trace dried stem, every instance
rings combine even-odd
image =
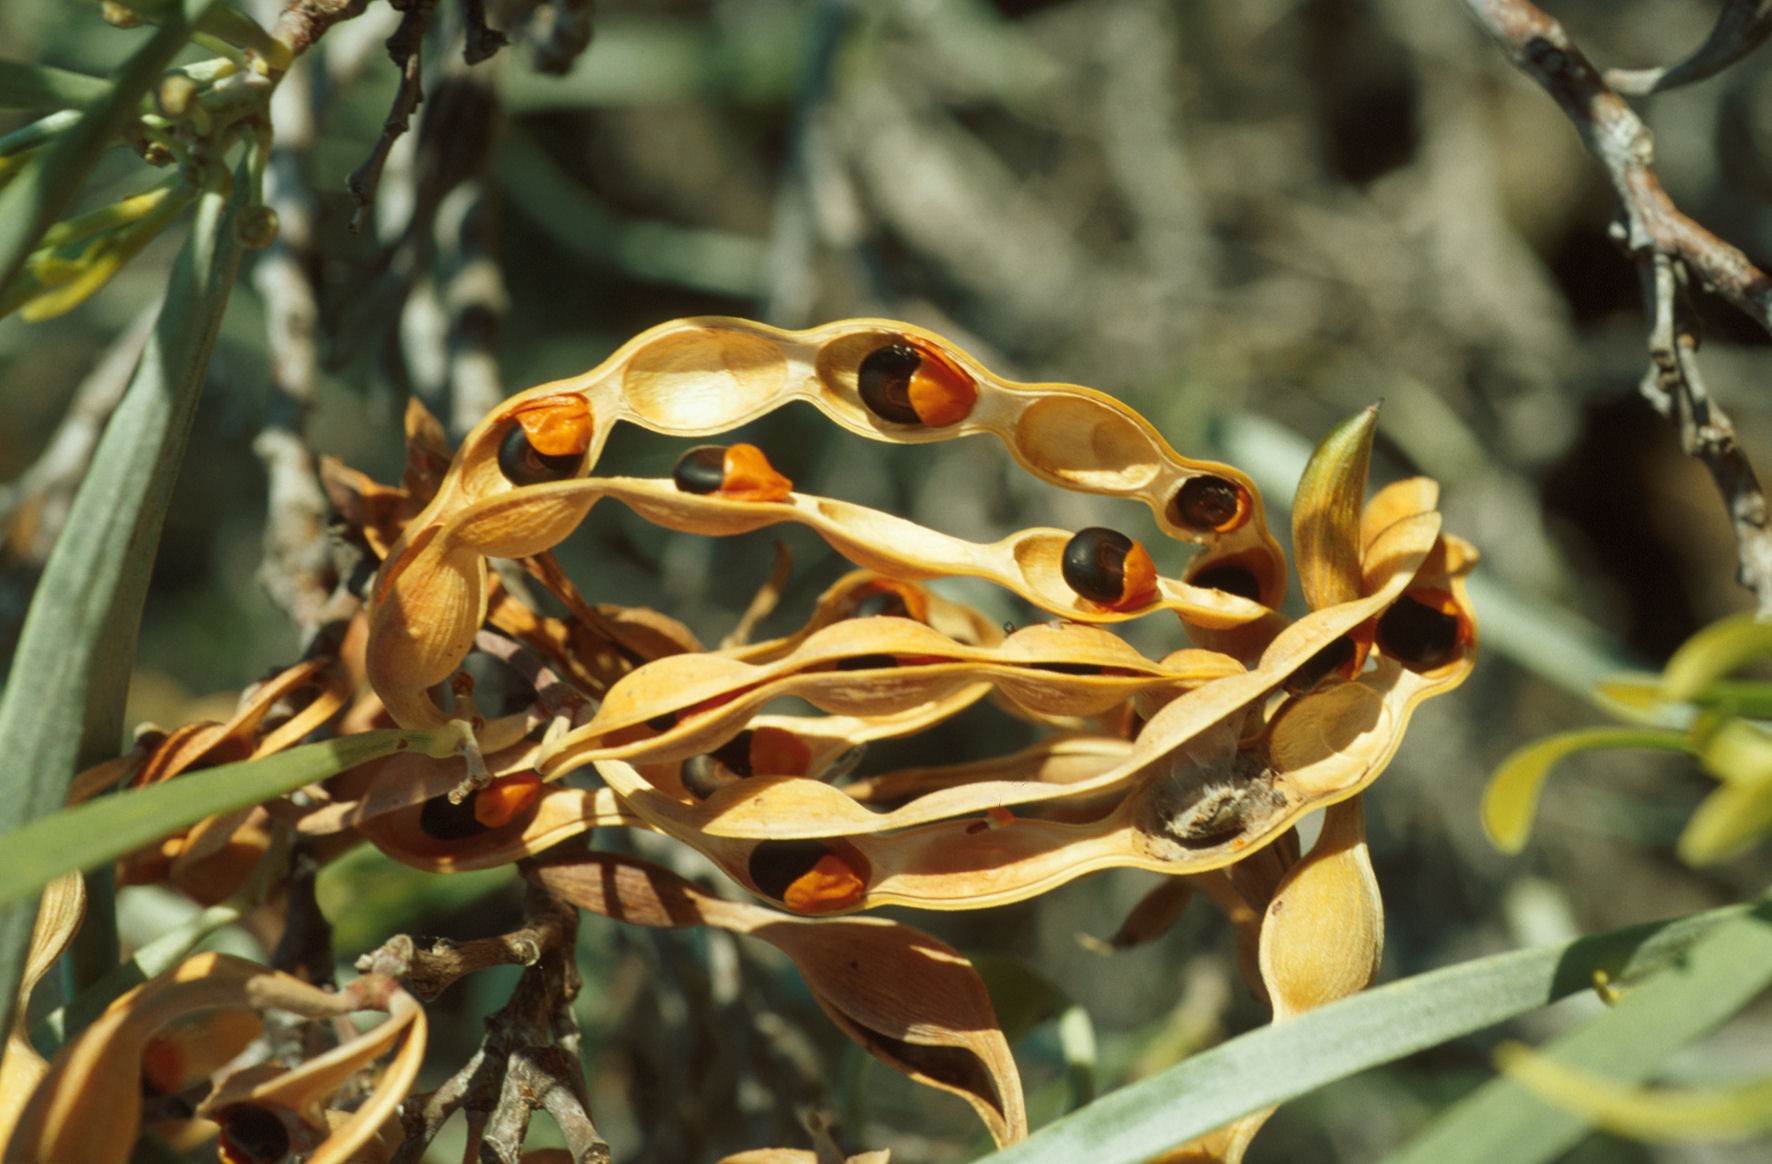
[[[487,1019],[483,1044],[466,1065],[433,1092],[412,1096],[402,1110],[406,1139],[394,1157],[395,1164],[417,1162],[448,1117],[459,1110],[465,1114],[481,1160],[517,1164],[532,1113],[545,1109],[562,1131],[575,1164],[608,1164],[610,1151],[590,1118],[586,1082],[579,1059],[579,1037],[571,1006],[580,985],[573,957],[578,923],[578,911],[530,881],[527,900],[528,918],[524,927],[500,937],[459,943],[438,942],[423,951],[402,934],[359,963],[399,978],[421,999],[433,999],[463,974],[496,965],[519,964],[527,968],[507,1004]]]
[[[297,56],[307,51],[333,24],[356,17],[367,8],[368,0],[292,0],[278,17],[273,29],[273,35],[289,44]]]
[[[350,226],[353,233],[361,230],[367,213],[373,203],[388,156],[397,140],[409,130],[411,116],[422,101],[422,49],[425,34],[437,0],[396,0],[395,7],[403,12],[401,23],[386,42],[388,53],[400,70],[401,79],[380,136],[368,159],[349,176],[348,183],[356,208]]]
[[[1737,537],[1738,581],[1755,592],[1761,616],[1772,616],[1772,539],[1765,498],[1726,415],[1710,398],[1697,367],[1698,334],[1684,299],[1683,285],[1689,272],[1772,333],[1772,280],[1741,251],[1677,210],[1653,169],[1653,142],[1647,127],[1581,52],[1557,21],[1526,0],[1466,0],[1467,7],[1516,66],[1547,90],[1570,119],[1588,150],[1604,165],[1622,207],[1615,235],[1639,266],[1652,323],[1649,345],[1651,365],[1643,390],[1665,415],[1677,415],[1683,448],[1707,467],[1722,494]]]

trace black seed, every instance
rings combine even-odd
[[[1192,477],[1179,488],[1171,503],[1171,515],[1177,522],[1197,531],[1213,530],[1234,518],[1240,508],[1240,491],[1235,484],[1223,478],[1212,476]]]
[[[237,1104],[212,1117],[221,1125],[220,1138],[231,1151],[228,1158],[266,1164],[287,1159],[292,1149],[288,1126],[274,1112],[253,1105]]]
[[[756,846],[749,859],[747,870],[753,885],[766,896],[781,900],[793,883],[812,869],[830,851],[817,840],[793,840],[789,841],[763,841]]]
[[[1215,589],[1256,602],[1260,601],[1260,585],[1253,573],[1246,567],[1238,565],[1220,565],[1203,569],[1190,579],[1190,584],[1200,587]]]
[[[903,597],[894,591],[880,590],[866,595],[855,603],[851,612],[851,617],[887,616],[905,618],[913,617]]]
[[[916,425],[922,422],[912,406],[909,397],[910,380],[922,363],[922,355],[911,345],[899,343],[877,349],[861,362],[858,372],[858,392],[865,406],[877,416],[895,423]]]
[[[835,664],[835,670],[842,671],[891,668],[897,665],[897,659],[890,654],[878,653],[871,653],[839,659]]]
[[[647,727],[657,732],[666,732],[675,727],[678,721],[678,712],[671,711],[649,718],[644,722]]]
[[[709,444],[689,450],[676,463],[672,475],[677,488],[682,491],[702,495],[712,494],[720,488],[724,481],[724,466],[726,447]]]
[[[1343,635],[1318,651],[1295,670],[1283,683],[1283,687],[1288,693],[1299,694],[1312,689],[1320,680],[1339,669],[1353,659],[1358,650],[1351,636]]]
[[[449,841],[465,839],[488,831],[486,826],[475,817],[474,810],[475,793],[471,793],[458,804],[452,803],[447,795],[424,801],[419,820],[420,829],[427,835],[436,840]]]
[[[566,479],[576,474],[583,460],[583,454],[548,455],[540,453],[530,444],[527,434],[520,424],[515,424],[501,441],[497,458],[500,471],[513,484],[521,486]]]
[[[746,729],[712,752],[711,756],[740,777],[750,777],[753,773],[751,754],[751,749],[754,733],[751,729]]]
[[[1088,527],[1073,535],[1064,548],[1061,569],[1064,580],[1077,594],[1093,601],[1106,604],[1119,601],[1124,595],[1124,562],[1134,543],[1127,535],[1105,527]]]
[[[1459,619],[1405,595],[1380,617],[1376,637],[1383,652],[1415,670],[1432,670],[1453,659],[1458,652]]]

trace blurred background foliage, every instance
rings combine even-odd
[[[1752,605],[1736,586],[1730,525],[1709,479],[1635,390],[1647,364],[1636,270],[1608,236],[1613,198],[1557,107],[1506,63],[1457,5],[1400,0],[794,2],[790,0],[602,0],[589,49],[560,77],[535,68],[552,9],[489,2],[494,27],[525,17],[530,35],[483,65],[463,65],[459,11],[440,6],[424,52],[425,100],[357,234],[345,178],[367,158],[396,89],[384,43],[399,15],[382,3],[327,33],[280,96],[277,205],[285,236],[236,289],[155,571],[129,719],[170,725],[228,709],[240,687],[298,651],[300,631],[261,577],[270,493],[254,438],[274,424],[384,481],[398,476],[405,397],[423,397],[457,436],[504,393],[587,369],[634,332],[677,315],[739,314],[790,327],[866,314],[931,326],[1008,376],[1081,382],[1127,399],[1188,455],[1226,458],[1256,475],[1283,514],[1304,440],[1382,397],[1378,481],[1420,471],[1443,482],[1446,523],[1484,551],[1486,656],[1458,698],[1435,702],[1365,804],[1389,917],[1385,980],[1486,953],[1743,899],[1768,883],[1765,853],[1698,872],[1674,858],[1674,838],[1711,783],[1682,759],[1613,752],[1576,760],[1548,790],[1532,844],[1516,859],[1491,849],[1476,818],[1483,780],[1521,742],[1599,718],[1579,693],[1605,665],[1654,666],[1702,624]],[[842,1044],[781,960],[723,934],[632,931],[586,918],[581,999],[595,1118],[621,1160],[686,1161],[765,1143],[802,1143],[801,1108],[832,1106],[848,1144],[891,1147],[899,1160],[963,1160],[984,1147],[963,1105],[909,1084]],[[993,968],[1038,1125],[1079,1100],[1056,1015],[1074,1002],[1095,1023],[1101,1088],[1155,1070],[1264,1017],[1239,981],[1228,927],[1201,905],[1158,943],[1106,958],[1077,939],[1106,936],[1153,879],[1115,872],[1007,910],[915,918]],[[71,414],[106,389],[105,352],[164,288],[167,237],[75,313],[37,324],[0,320],[1,481],[0,655],[10,646],[70,484],[27,477]],[[747,432],[803,488],[890,508],[959,536],[988,540],[1020,526],[1114,524],[1153,544],[1146,516],[1029,481],[990,443],[896,448],[849,439],[796,405]],[[793,626],[844,564],[800,530],[709,542],[655,530],[617,506],[600,506],[561,554],[593,600],[661,607],[713,642],[732,627],[785,539],[796,568],[770,632]],[[1636,103],[1656,134],[1659,172],[1680,207],[1756,257],[1772,256],[1772,74],[1762,53],[1707,82]],[[1335,1085],[1278,1113],[1251,1160],[1372,1161],[1492,1071],[1490,1048],[1508,1034],[1538,1040],[1599,1007],[1588,999]],[[320,890],[345,963],[397,930],[474,937],[507,929],[520,910],[513,876],[424,877],[362,852],[326,871]],[[1602,67],[1664,64],[1704,39],[1714,7],[1666,0],[1569,0],[1554,12]],[[1772,430],[1769,338],[1722,302],[1699,295],[1709,379],[1753,456]],[[102,74],[135,43],[84,5],[7,0],[0,21],[6,55]],[[1762,1004],[1678,1062],[1675,1077],[1696,1081],[1772,1071],[1772,1014]],[[444,997],[432,1056],[442,1074],[467,1057],[511,980],[491,971]],[[311,398],[290,394],[289,356],[284,259],[313,287]],[[1642,1146],[1596,1137],[1570,1158],[1591,1161],[1748,1161],[1759,1147]],[[1015,722],[978,713],[920,742],[948,756],[1008,751]],[[611,441],[607,471],[666,474],[683,444],[628,428]],[[162,930],[175,903],[146,894],[124,898],[125,940]],[[138,160],[118,153],[88,195],[95,206],[145,185]],[[1179,628],[1150,619],[1132,633],[1151,652],[1180,646]],[[1005,621],[1035,617],[1000,594],[955,588]],[[914,758],[882,747],[870,767]]]

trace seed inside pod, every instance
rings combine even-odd
[[[1123,533],[1103,527],[1089,527],[1077,532],[1067,543],[1062,554],[1061,573],[1066,583],[1082,597],[1109,607],[1119,609],[1142,605],[1154,595],[1156,587],[1155,566],[1141,545]]]
[[[529,435],[521,424],[515,424],[500,442],[497,461],[501,473],[514,485],[530,485],[566,479],[575,475],[584,459],[583,451],[570,453],[550,454],[539,451],[532,443]]]
[[[1456,658],[1461,649],[1473,642],[1472,627],[1463,617],[1453,596],[1446,591],[1424,588],[1404,594],[1378,619],[1377,642],[1383,652],[1414,671],[1431,671]]]
[[[540,798],[543,783],[537,773],[529,772],[499,778],[486,786],[472,791],[458,803],[452,803],[447,795],[424,801],[419,820],[420,830],[435,840],[448,841],[465,839],[508,824]]]
[[[253,1104],[234,1104],[208,1117],[220,1125],[218,1151],[221,1158],[233,1164],[269,1164],[287,1159],[292,1149],[290,1130],[282,1118],[275,1112]]]
[[[488,826],[477,819],[475,812],[475,802],[479,793],[475,792],[470,794],[459,803],[452,803],[446,795],[432,798],[424,802],[419,818],[419,827],[427,836],[440,841],[452,841],[466,839],[487,831]]]
[[[719,489],[724,480],[726,447],[717,445],[707,445],[694,448],[685,453],[677,462],[672,473],[673,480],[679,490],[700,495],[712,494]]]
[[[685,453],[673,468],[673,480],[679,490],[697,495],[715,495],[735,500],[762,502],[787,500],[792,490],[792,482],[777,472],[760,449],[753,445],[740,443],[729,446],[700,446]]]
[[[1240,485],[1221,477],[1204,475],[1190,478],[1176,492],[1170,503],[1169,515],[1176,523],[1199,532],[1227,532],[1240,526],[1248,519],[1252,506],[1248,493]]]
[[[1217,590],[1257,602],[1261,601],[1260,584],[1252,571],[1241,565],[1228,563],[1201,569],[1189,579],[1190,585]]]
[[[958,422],[970,414],[979,394],[975,380],[934,349],[906,340],[883,346],[864,358],[858,368],[857,389],[864,405],[879,418],[898,424],[939,427]]]
[[[734,778],[748,778],[754,775],[777,776],[803,776],[810,766],[811,752],[805,742],[792,732],[779,728],[767,726],[755,729],[746,729],[711,752],[686,760],[680,773],[685,787],[699,799],[703,799]]]
[[[718,760],[738,776],[749,777],[754,773],[751,748],[757,732],[752,729],[745,729],[709,754]]]
[[[747,867],[750,878],[759,892],[784,902],[789,908],[801,913],[821,913],[842,909],[859,901],[865,892],[865,882],[850,864],[817,840],[761,841],[752,852]]]
[[[526,772],[498,778],[489,785],[476,791],[473,795],[474,802],[473,813],[476,820],[488,828],[497,828],[508,824],[538,801],[542,792],[542,780],[536,772]]]

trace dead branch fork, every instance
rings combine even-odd
[[[1540,84],[1564,110],[1587,148],[1604,166],[1620,202],[1620,217],[1612,233],[1638,265],[1651,324],[1648,346],[1651,363],[1640,390],[1665,417],[1677,418],[1683,449],[1708,469],[1728,508],[1737,543],[1738,581],[1756,594],[1760,617],[1772,617],[1772,539],[1766,499],[1728,417],[1707,391],[1696,360],[1700,337],[1685,289],[1692,275],[1772,333],[1772,280],[1739,250],[1681,212],[1672,202],[1653,170],[1653,142],[1649,130],[1610,82],[1618,80],[1634,91],[1633,74],[1600,74],[1554,19],[1527,0],[1464,0],[1478,22],[1518,68]],[[1743,41],[1733,60],[1764,39],[1772,5],[1730,0],[1705,50],[1714,53],[1719,36]],[[1656,88],[1669,88],[1677,65]]]

